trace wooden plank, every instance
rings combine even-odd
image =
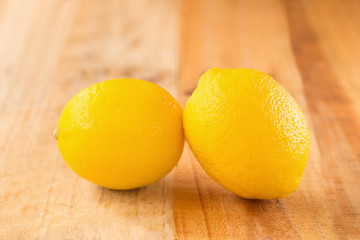
[[[350,42],[355,43],[358,36],[354,32],[359,22],[354,10],[349,10],[350,6],[358,8],[358,2],[353,1],[343,5],[336,1],[302,1],[233,1],[224,3],[215,1],[184,1],[182,15],[180,90],[183,104],[194,89],[200,74],[210,67],[249,67],[261,70],[275,77],[298,101],[304,111],[311,126],[312,138],[311,156],[300,188],[288,198],[274,201],[251,201],[235,197],[224,190],[206,176],[187,147],[183,158],[175,173],[174,206],[175,222],[179,239],[220,239],[224,238],[235,239],[262,239],[266,238],[281,239],[329,239],[356,238],[360,236],[359,210],[360,204],[358,191],[360,182],[355,179],[360,169],[358,156],[359,142],[358,114],[354,107],[359,104],[359,95],[356,61],[346,61],[341,64],[342,69],[335,68],[331,53],[339,57],[347,50],[352,59],[358,58],[359,54],[351,54],[351,50],[360,53],[353,43],[349,47],[335,39],[351,37]],[[340,19],[335,32],[328,22],[331,17]],[[347,68],[353,72],[336,76],[332,72],[331,66],[339,72]],[[325,55],[323,47],[330,51],[336,43],[336,50]],[[348,25],[345,30],[341,28],[343,21]],[[316,29],[309,25],[308,21],[316,25]],[[351,81],[346,77],[353,73]],[[344,11],[342,15],[335,10]],[[187,226],[196,226],[192,230]],[[351,92],[347,93],[348,88],[352,88]],[[184,195],[188,198],[185,202]]]
[[[355,189],[360,189],[360,182],[355,180],[360,173],[360,166],[358,156],[358,152],[360,148],[360,133],[358,101],[350,98],[359,94],[359,88],[350,91],[344,88],[342,83],[351,84],[353,79],[347,79],[346,75],[340,76],[335,75],[336,66],[329,67],[330,57],[326,58],[323,47],[334,45],[331,38],[320,40],[326,29],[320,28],[316,30],[312,26],[313,22],[310,16],[308,21],[304,16],[309,16],[320,10],[319,5],[308,2],[303,4],[296,2],[290,2],[287,6],[289,14],[290,30],[297,63],[303,79],[306,97],[314,129],[314,134],[321,153],[320,163],[322,167],[321,173],[324,180],[324,190],[327,194],[327,198],[322,201],[328,204],[329,209],[335,209],[331,213],[331,221],[325,218],[319,218],[319,222],[333,230],[337,236],[360,237],[360,225],[359,210],[360,196]],[[327,13],[337,14],[337,5],[327,5]],[[341,34],[347,34],[345,29],[333,27],[333,37],[339,34],[335,29],[339,30]],[[311,11],[305,12],[305,4],[311,5]],[[346,20],[346,16],[339,15],[338,22]],[[342,43],[345,52],[348,46]],[[327,26],[324,22],[321,26]],[[317,18],[322,19],[321,15]]]
[[[0,239],[360,239],[360,233],[360,151],[360,83],[359,79],[360,47],[360,2],[356,0],[335,1],[317,0],[234,0],[224,1],[212,0],[184,1],[146,0],[137,1],[121,0],[24,1],[18,0],[0,1]],[[312,147],[309,162],[299,189],[287,198],[268,201],[243,199],[222,188],[206,175],[187,146],[175,171],[159,182],[145,188],[128,191],[113,191],[96,186],[76,176],[67,166],[61,157],[51,134],[66,101],[81,89],[101,80],[120,77],[141,78],[161,85],[178,98],[183,106],[195,88],[200,75],[210,67],[234,68],[245,67],[258,69],[273,76],[296,98],[309,121],[312,135]]]
[[[174,237],[173,217],[171,203],[172,174],[159,182],[148,187],[130,191],[113,191],[96,186],[76,176],[62,159],[52,134],[64,105],[75,93],[93,83],[103,80],[120,77],[135,77],[155,82],[176,95],[177,53],[177,3],[165,1],[60,1],[45,1],[41,0],[27,1],[15,0],[6,2],[0,29],[1,82],[0,89],[0,182],[0,239],[170,239]]]

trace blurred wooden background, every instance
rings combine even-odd
[[[237,1],[203,0],[168,1],[164,0],[81,0],[0,0],[0,239],[319,239],[360,239],[360,0],[333,1],[321,0],[241,0]],[[299,189],[288,198],[268,201],[242,199],[223,189],[206,176],[187,147],[177,168],[163,180],[146,188],[129,191],[113,191],[96,186],[76,176],[61,158],[52,134],[64,104],[77,92],[93,83],[112,78],[139,78],[154,82],[165,88],[179,100],[183,106],[196,86],[199,76],[210,67],[236,68],[241,67],[255,68],[273,76],[298,100],[311,126],[312,136],[311,156]]]

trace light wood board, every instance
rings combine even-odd
[[[81,0],[0,0],[0,239],[319,239],[360,239],[360,1],[354,0],[255,0],[197,0],[172,1],[160,0]],[[184,105],[194,89],[201,74],[211,67],[235,68],[244,67],[257,69],[271,75],[296,98],[303,110],[311,127],[312,145],[309,162],[299,189],[287,198],[278,200],[245,200],[223,189],[204,173],[187,146],[176,169],[162,180],[145,188],[128,191],[115,191],[102,188],[80,178],[70,170],[61,157],[52,134],[64,105],[74,94],[93,83],[112,78],[138,78],[154,82],[165,88]]]

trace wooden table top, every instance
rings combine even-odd
[[[226,1],[214,0],[143,0],[139,1],[121,0],[31,0],[1,0],[0,5],[0,239],[319,239],[360,239],[360,0],[255,0]],[[176,169],[162,180],[145,188],[128,191],[116,191],[105,189],[83,180],[70,170],[61,157],[52,134],[65,103],[77,92],[93,83],[112,78],[138,78],[154,82],[165,88],[179,100],[183,106],[197,84],[199,76],[210,67],[231,68],[247,67],[260,70],[271,75],[295,97],[304,111],[311,129],[312,143],[310,158],[300,188],[287,198],[278,200],[245,200],[222,188],[204,173],[187,146]]]

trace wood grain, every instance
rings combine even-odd
[[[176,3],[164,1],[44,1],[38,0],[24,3],[20,0],[7,2],[0,28],[2,82],[1,80],[0,171],[0,239],[166,239],[175,235],[171,203],[172,175],[149,187],[131,191],[113,191],[98,187],[76,176],[63,161],[57,149],[56,142],[51,133],[55,126],[64,105],[75,93],[93,83],[115,77],[136,77],[155,82],[167,88],[172,94],[176,94],[175,84],[177,70],[176,25],[178,21]],[[143,13],[139,19],[139,11]]]
[[[207,177],[195,160],[187,147],[184,152],[191,157],[184,157],[175,173],[174,209],[177,231],[180,239],[195,238],[224,239],[261,239],[269,237],[276,239],[327,239],[358,238],[360,233],[359,210],[359,193],[360,183],[357,179],[359,168],[360,133],[358,112],[356,106],[359,102],[359,78],[346,79],[344,74],[336,76],[333,71],[340,72],[355,68],[353,61],[345,59],[353,68],[343,63],[341,69],[335,64],[329,65],[333,59],[325,55],[325,50],[339,57],[346,51],[359,53],[360,49],[354,44],[347,46],[343,43],[348,33],[358,39],[360,31],[356,35],[349,19],[353,18],[354,25],[357,17],[348,5],[357,6],[358,2],[350,2],[343,7],[336,2],[305,1],[234,1],[225,5],[215,1],[184,1],[182,15],[182,38],[180,80],[180,90],[183,104],[196,86],[198,77],[209,67],[249,67],[262,70],[273,76],[297,99],[305,113],[312,129],[312,152],[303,182],[297,192],[285,199],[269,201],[252,201],[239,199],[229,194]],[[190,191],[197,192],[190,196],[186,203],[181,196]],[[339,15],[336,9],[346,8],[350,15]],[[336,53],[332,52],[332,41],[339,39],[336,45]],[[186,174],[192,177],[190,183],[181,179]],[[341,21],[348,23],[349,32],[342,28]],[[188,230],[189,224],[198,226],[196,230]],[[326,29],[327,38],[322,37]],[[191,202],[193,207],[187,207]],[[194,57],[198,53],[201,57]]]
[[[2,0],[0,4],[0,239],[319,239],[360,239],[360,78],[360,2],[356,0],[258,0],[220,1],[216,0],[180,1],[150,0],[133,1],[125,0],[65,0],[44,1]],[[162,180],[145,188],[128,191],[113,191],[96,186],[76,176],[67,166],[60,156],[52,133],[64,105],[75,93],[93,83],[110,78],[128,77],[139,78],[154,82],[165,88],[184,105],[194,89],[201,74],[211,67],[235,68],[240,67],[255,68],[271,75],[296,98],[303,110],[311,127],[312,143],[310,159],[299,189],[287,198],[268,201],[243,199],[223,189],[206,175],[187,146],[176,169]]]

